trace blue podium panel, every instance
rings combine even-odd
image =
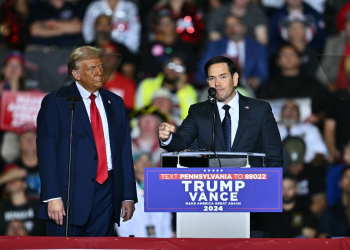
[[[216,213],[223,212],[282,212],[282,168],[221,168],[223,169],[195,168],[182,169],[174,168],[145,168],[145,175],[144,191],[145,199],[145,212],[212,212]]]

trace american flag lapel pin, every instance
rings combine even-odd
[[[249,106],[246,106],[245,109],[249,109]]]

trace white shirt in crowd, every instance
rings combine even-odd
[[[133,234],[136,237],[148,237],[169,238],[173,237],[172,227],[171,225],[172,217],[171,213],[167,212],[144,212],[144,190],[140,188],[139,184],[137,182],[136,187],[138,201],[135,205],[135,211],[131,220],[125,222],[121,222],[119,227],[115,223],[115,228],[119,237],[128,237]],[[152,227],[154,230],[155,235],[150,236],[147,228]]]
[[[132,53],[136,53],[139,51],[140,39],[141,25],[139,19],[138,10],[136,6],[133,2],[129,1],[119,0],[114,10],[111,9],[109,5],[107,0],[99,0],[91,3],[88,7],[85,14],[82,26],[82,33],[85,43],[92,43],[95,38],[95,33],[94,29],[96,18],[101,15],[111,16],[112,20],[112,28],[111,37],[113,41],[120,43],[126,46]]]
[[[314,158],[317,153],[321,154],[327,158],[328,154],[327,148],[317,127],[315,125],[308,123],[299,123],[293,126],[292,126],[289,132],[289,136],[296,136],[301,137],[304,141],[306,145],[306,150],[304,159],[305,163],[310,163]],[[278,126],[282,142],[288,135],[288,131],[285,125],[279,123]]]

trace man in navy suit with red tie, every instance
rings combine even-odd
[[[75,96],[82,97],[82,101],[75,101],[75,112],[73,126],[73,140],[70,201],[69,236],[113,236],[114,223],[120,223],[120,216],[126,221],[132,218],[134,210],[134,204],[137,200],[135,178],[132,158],[129,125],[123,101],[120,97],[106,90],[102,89],[104,82],[101,56],[103,51],[89,46],[84,46],[73,51],[68,62],[68,67],[71,75],[76,80],[68,86],[60,89],[55,93],[50,93],[43,99],[37,120],[37,142],[39,169],[42,187],[40,200],[39,217],[47,221],[47,236],[65,236],[65,219],[66,211],[63,203],[67,198],[67,190],[69,151],[69,142],[71,115],[70,104],[66,97]]]
[[[237,92],[235,88],[238,83],[238,77],[236,65],[228,57],[218,56],[210,59],[205,65],[204,68],[209,86],[215,88],[217,92],[216,96],[217,100],[215,141],[214,143],[216,151],[246,152],[262,153],[266,154],[264,163],[259,157],[250,157],[250,165],[253,167],[261,167],[264,165],[268,167],[283,167],[283,153],[281,140],[277,125],[272,112],[271,106],[265,101],[244,97]],[[159,128],[160,146],[169,151],[181,151],[189,147],[196,138],[199,149],[211,150],[213,113],[212,115],[212,104],[208,101],[204,102],[195,104],[190,107],[188,115],[176,132],[174,126],[166,123],[162,123]],[[268,217],[251,213],[251,237],[264,237],[268,236]]]

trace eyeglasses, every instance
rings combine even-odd
[[[169,62],[169,64],[168,62],[166,66],[169,70],[170,69],[178,73],[185,73],[186,71],[186,67],[178,63],[174,62]]]

